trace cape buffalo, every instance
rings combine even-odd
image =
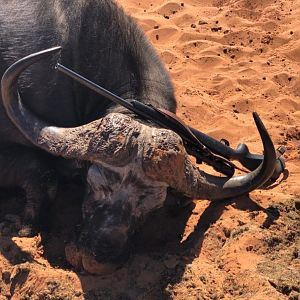
[[[61,162],[62,158],[66,159],[64,171],[71,174],[78,165],[82,174],[86,179],[86,195],[83,205],[83,225],[75,244],[80,257],[80,266],[88,270],[86,257],[91,257],[104,265],[118,263],[138,222],[142,221],[150,211],[163,205],[169,188],[191,198],[203,198],[213,200],[232,197],[246,193],[258,187],[272,175],[275,156],[274,147],[260,119],[255,119],[264,144],[265,160],[261,166],[249,174],[231,179],[211,176],[201,171],[190,161],[179,136],[169,130],[157,128],[138,119],[124,109],[97,95],[56,72],[54,66],[59,57],[62,63],[125,99],[135,99],[175,113],[176,105],[173,88],[168,74],[154,50],[133,20],[111,0],[50,0],[46,1],[32,0],[0,1],[0,69],[1,75],[12,64],[2,78],[1,90],[2,96],[0,108],[0,187],[18,186],[24,189],[27,198],[23,221],[27,229],[38,222],[41,208],[55,190],[56,174],[60,169],[51,161]],[[58,47],[42,51],[60,44],[62,50]],[[21,60],[26,54],[35,53]],[[79,265],[70,258],[74,265]]]

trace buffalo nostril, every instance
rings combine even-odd
[[[128,254],[126,253],[129,230],[128,232],[128,226],[121,226],[113,227],[99,228],[97,231],[89,232],[85,235],[80,237],[79,242],[79,246],[81,250],[84,253],[88,254],[93,257],[99,262],[106,262],[117,263],[123,260],[123,256]]]
[[[121,252],[127,241],[128,237],[128,228],[125,226],[119,226],[121,227],[116,227],[108,229],[105,229],[103,234],[97,237],[97,248],[100,247],[99,252],[105,251],[117,253]]]

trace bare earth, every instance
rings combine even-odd
[[[246,142],[253,152],[261,152],[262,146],[251,115],[251,111],[257,111],[267,126],[276,145],[285,145],[287,149],[286,158],[288,172],[269,189],[254,191],[250,196],[213,204],[206,201],[195,201],[195,205],[172,215],[162,210],[152,216],[137,237],[133,247],[133,254],[127,264],[111,275],[103,277],[74,272],[64,258],[64,246],[75,230],[80,218],[80,198],[82,191],[74,185],[61,187],[58,200],[49,212],[50,233],[30,238],[21,238],[16,235],[7,235],[6,229],[0,224],[0,299],[147,299],[288,299],[293,300],[300,299],[300,214],[300,17],[300,0],[203,0],[165,1],[119,0],[120,5],[136,19],[157,50],[173,78],[179,103],[178,114],[189,124],[219,139],[226,137],[234,148],[240,142]],[[18,211],[22,206],[22,198],[20,194],[13,192],[0,195],[0,218],[8,221],[17,218]]]

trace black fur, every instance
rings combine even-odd
[[[105,0],[0,0],[0,76],[15,61],[29,54],[58,45],[63,46],[60,61],[65,65],[121,96],[139,100],[175,112],[176,108],[172,85],[165,69],[154,50],[133,20],[125,14],[113,1]],[[57,57],[36,64],[24,73],[19,81],[20,91],[25,105],[42,119],[50,122],[54,125],[67,127],[80,125],[101,117],[111,111],[126,111],[56,72],[53,67]],[[47,174],[54,174],[53,170],[47,167],[48,163],[39,150],[35,149],[14,126],[8,118],[0,100],[0,175],[1,187],[12,186],[21,186],[27,194],[27,203],[24,216],[27,223],[36,222],[42,202],[47,200],[48,194],[43,181]]]

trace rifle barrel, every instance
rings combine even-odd
[[[176,127],[176,122],[168,120],[167,118],[160,118],[163,116],[150,106],[135,100],[126,100],[118,96],[93,82],[70,69],[58,63],[55,68],[59,71],[69,77],[115,103],[121,105],[139,116],[143,116],[150,121],[154,122],[160,126],[173,130],[176,132],[192,146],[196,146],[193,140],[188,137],[180,128]],[[264,156],[262,155],[251,154],[246,145],[242,144],[235,150],[230,147],[225,145],[219,141],[191,127],[189,128],[199,141],[211,151],[216,154],[230,160],[234,159],[239,161],[242,165],[251,170],[255,169],[263,160]],[[200,157],[205,161],[205,155]],[[228,174],[225,169],[222,173]],[[283,169],[281,166],[281,173]]]
[[[83,85],[89,88],[99,94],[107,98],[113,102],[118,104],[128,109],[137,113],[137,112],[130,102],[127,101],[109,91],[93,82],[79,74],[68,68],[64,66],[59,63],[57,63],[55,68],[59,71],[78,82]]]

